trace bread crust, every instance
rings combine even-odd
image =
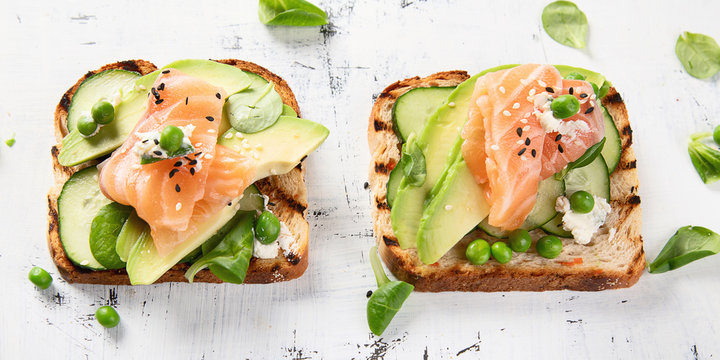
[[[465,258],[464,251],[471,240],[481,237],[493,242],[498,240],[477,229],[466,236],[435,264],[426,265],[419,260],[416,249],[401,249],[392,230],[389,207],[386,199],[388,175],[400,159],[400,142],[392,129],[392,107],[399,96],[416,87],[441,86],[456,86],[469,77],[465,71],[451,71],[433,74],[424,78],[416,77],[392,83],[378,96],[369,118],[368,139],[372,160],[369,173],[369,181],[372,194],[374,231],[380,256],[398,279],[414,284],[415,290],[431,292],[452,291],[533,291],[562,290],[593,291],[629,287],[636,283],[644,271],[645,263],[641,232],[641,212],[635,156],[632,147],[632,133],[626,108],[619,93],[612,87],[602,102],[612,116],[619,131],[622,143],[621,160],[611,176],[611,211],[606,222],[589,245],[578,245],[571,239],[563,239],[564,252],[556,259],[545,259],[535,253],[534,246],[527,253],[515,254],[508,264],[500,264],[493,259],[481,266],[472,265]],[[530,232],[534,242],[545,233],[540,230]],[[609,235],[612,227],[616,230],[614,236]],[[575,263],[576,258],[582,259],[582,263]]]
[[[309,225],[306,219],[307,199],[307,192],[305,184],[305,170],[302,162],[287,174],[271,176],[256,183],[261,192],[269,197],[268,208],[282,220],[296,237],[298,244],[297,249],[286,257],[281,255],[271,259],[252,258],[244,283],[263,284],[291,280],[299,277],[307,270],[308,262]],[[55,111],[54,124],[55,133],[58,144],[52,147],[53,170],[55,182],[48,195],[48,245],[51,256],[61,276],[69,283],[77,283],[115,285],[131,285],[125,269],[93,271],[81,268],[70,261],[64,250],[60,239],[57,200],[64,184],[74,173],[86,167],[96,165],[98,161],[90,161],[74,167],[67,167],[60,165],[57,157],[61,146],[61,140],[69,132],[65,126],[69,105],[75,92],[83,81],[96,73],[111,69],[123,69],[137,72],[144,75],[157,69],[156,65],[143,60],[129,60],[106,65],[83,76],[63,95]],[[281,77],[254,63],[234,59],[214,60],[254,73],[275,84],[275,88],[282,98],[284,103],[292,107],[299,116],[300,109],[293,93],[288,85]],[[189,264],[177,264],[155,282],[188,282],[184,276]],[[196,275],[194,282],[222,283],[223,282],[206,269]]]

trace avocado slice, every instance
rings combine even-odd
[[[147,95],[162,69],[136,79],[133,87],[129,87],[122,93],[122,101],[116,108],[115,120],[109,124],[102,127],[94,137],[84,138],[73,126],[68,128],[69,134],[62,140],[62,147],[58,158],[60,163],[65,166],[73,166],[108,154],[121,145],[129,135],[146,110],[147,106]],[[254,74],[247,73],[233,66],[207,60],[199,60],[191,59],[177,61],[169,64],[163,68],[174,68],[192,76],[200,78],[216,86],[223,88],[228,96],[248,88],[260,79],[265,80]],[[94,87],[96,91],[83,91],[77,101],[85,104],[84,98],[94,98],[98,92],[108,92],[106,87]]]
[[[122,261],[126,262],[132,248],[139,239],[143,236],[149,236],[150,229],[148,225],[139,217],[135,211],[133,211],[124,224],[117,238],[116,247],[116,252]]]
[[[328,129],[322,125],[309,120],[287,116],[280,116],[277,122],[272,126],[262,131],[251,134],[242,134],[231,128],[220,137],[217,144],[222,145],[246,155],[256,158],[257,162],[255,181],[271,175],[278,175],[286,173],[293,169],[307,155],[318,147],[325,140],[329,133]]]
[[[437,111],[428,119],[417,142],[425,156],[427,174],[425,183],[419,187],[411,186],[404,177],[401,182],[393,203],[391,211],[391,219],[393,230],[402,249],[416,247],[418,229],[422,216],[424,205],[434,195],[431,191],[437,182],[442,180],[443,174],[447,174],[446,167],[454,161],[455,155],[450,152],[456,145],[459,133],[467,120],[467,114],[470,100],[477,78],[489,72],[516,66],[517,65],[505,65],[489,69],[473,76],[459,85],[449,96],[446,103],[439,107]]]

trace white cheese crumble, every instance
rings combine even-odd
[[[572,141],[581,133],[590,131],[589,125],[585,122],[581,120],[573,120],[563,121],[554,117],[551,107],[551,103],[553,99],[546,91],[535,96],[533,101],[536,109],[534,113],[539,121],[544,131],[547,133],[557,132],[566,137],[566,141]]]
[[[255,257],[263,259],[274,258],[278,255],[278,251],[282,249],[284,256],[288,256],[290,253],[297,254],[297,248],[298,246],[296,237],[294,236],[285,223],[281,221],[280,224],[280,232],[277,239],[273,242],[267,245],[263,244],[256,239],[254,240],[253,255]]]
[[[604,198],[593,195],[594,201],[593,209],[589,212],[584,214],[573,212],[571,208],[569,199],[564,196],[558,197],[556,201],[556,210],[563,213],[562,221],[564,229],[571,232],[576,243],[583,245],[587,244],[591,241],[593,236],[604,223],[607,215],[611,211],[611,207]]]

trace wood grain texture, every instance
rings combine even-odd
[[[717,359],[720,355],[720,257],[709,257],[675,271],[658,275],[645,274],[631,289],[590,293],[564,291],[537,293],[413,293],[381,338],[370,335],[365,320],[366,292],[376,288],[366,253],[374,243],[370,191],[365,189],[368,168],[367,121],[376,95],[395,80],[446,69],[465,69],[471,74],[499,64],[528,62],[577,65],[604,73],[619,90],[629,112],[641,186],[644,248],[652,260],[679,226],[694,224],[720,231],[716,204],[720,203],[720,191],[702,185],[687,157],[687,134],[712,129],[720,115],[720,88],[718,78],[703,81],[687,76],[674,54],[674,42],[681,31],[702,32],[720,39],[716,16],[720,2],[693,0],[681,2],[576,0],[577,5],[587,14],[590,28],[587,49],[577,50],[555,43],[541,30],[540,15],[548,1],[422,0],[312,1],[328,12],[331,25],[314,28],[265,27],[257,20],[257,1],[193,1],[128,3],[81,0],[68,2],[36,1],[0,1],[0,125],[0,140],[16,134],[17,143],[10,149],[0,142],[0,270],[3,275],[0,323],[0,359],[141,359],[145,358],[218,359],[498,359],[502,358],[673,359]],[[327,141],[305,161],[311,258],[306,273],[297,280],[269,285],[247,285],[166,283],[140,287],[68,284],[54,271],[45,241],[47,228],[47,190],[53,182],[48,147],[54,143],[52,116],[61,94],[89,69],[121,59],[145,58],[160,66],[181,58],[246,59],[282,75],[294,92],[304,117],[321,123],[331,130]],[[92,317],[95,309],[108,304],[116,307],[122,319],[119,327],[105,330]],[[50,270],[55,280],[50,289],[38,291],[27,280],[27,273],[34,264]]]

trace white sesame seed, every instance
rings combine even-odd
[[[506,92],[505,88],[502,86],[500,86],[498,90],[503,94],[507,93]]]
[[[271,170],[270,168],[270,174],[273,175],[277,175],[277,173],[276,169],[272,168]]]
[[[527,124],[528,120],[524,118],[523,118],[519,120],[521,121],[520,122],[524,124]]]
[[[202,143],[195,143],[194,145],[195,147],[199,147],[202,146]]]
[[[595,100],[596,96],[594,93],[590,96],[591,101],[592,100]]]
[[[208,153],[205,153],[204,156],[205,159],[212,159],[213,157],[213,155]]]
[[[521,84],[526,85],[527,85],[527,80],[525,79],[520,79]]]
[[[496,151],[500,149],[500,147],[498,145],[494,144],[491,147],[491,149]]]
[[[87,260],[82,260],[80,264],[84,266],[88,265],[89,263],[89,261]]]
[[[512,108],[514,109],[518,109],[520,106],[521,105],[517,102],[513,104]]]
[[[524,142],[525,141],[521,139],[516,142],[518,145],[522,145]]]
[[[522,159],[520,160],[526,161],[528,158],[524,155],[523,154],[520,158]]]
[[[503,115],[507,116],[511,116],[511,115],[510,111],[506,110],[504,110],[503,113]]]
[[[452,210],[453,206],[452,208],[452,205],[446,205],[445,208],[446,211],[448,211]]]
[[[537,81],[540,86],[543,87],[547,87],[547,85],[544,81],[540,80]]]
[[[236,138],[241,139],[243,138],[243,134],[239,132],[236,132],[235,135]]]
[[[530,126],[529,125],[525,125],[527,126],[523,127],[523,131],[527,131],[530,130]]]
[[[214,129],[210,129],[209,128],[208,133],[212,133],[210,134],[215,133],[216,133],[216,130]]]
[[[456,105],[456,103],[454,102],[449,102],[448,105],[448,107],[454,108]]]
[[[530,96],[534,96],[536,94],[536,90],[534,88],[530,90],[529,93]]]
[[[176,211],[180,211],[182,207],[182,204],[179,202],[178,202],[175,207]]]
[[[231,139],[233,136],[234,135],[230,132],[229,132],[223,136],[227,139]]]

